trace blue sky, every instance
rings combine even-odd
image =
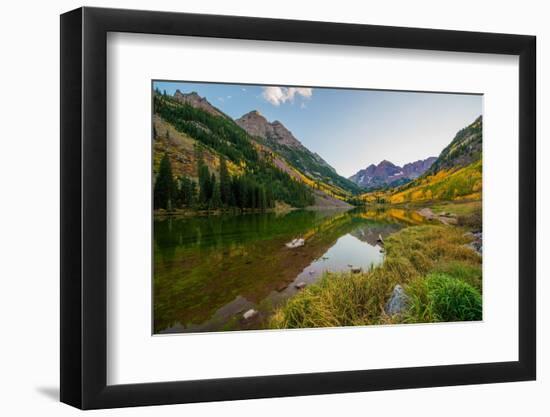
[[[428,93],[320,88],[303,88],[230,84],[171,82],[155,82],[153,87],[172,95],[178,89],[185,93],[195,91],[231,117],[237,118],[252,110],[258,110],[270,121],[279,120],[311,151],[316,152],[335,168],[340,175],[348,177],[372,163],[376,164],[385,159],[399,165],[433,156],[438,156],[442,149],[450,143],[457,131],[469,124],[482,114],[482,96],[478,95]]]

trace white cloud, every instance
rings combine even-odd
[[[310,88],[282,87],[263,87],[263,91],[262,96],[265,100],[276,106],[277,106],[288,101],[293,102],[296,95],[300,96],[307,99],[312,98],[313,90]]]

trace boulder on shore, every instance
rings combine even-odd
[[[473,240],[469,243],[465,245],[465,246],[475,251],[478,255],[482,256],[482,251],[483,247],[482,242],[483,241],[482,236],[482,232],[480,231],[476,231],[474,232],[468,232],[464,234],[465,237],[469,237]]]
[[[385,310],[388,315],[392,316],[397,314],[401,314],[405,312],[409,304],[409,298],[405,292],[401,285],[397,284],[394,288],[390,297],[385,307]]]

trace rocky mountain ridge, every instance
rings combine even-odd
[[[226,115],[210,103],[206,98],[200,96],[195,92],[183,93],[178,89],[174,92],[173,98],[180,103],[190,105],[194,107],[202,110],[214,116],[229,117]]]
[[[260,137],[264,139],[273,141],[280,145],[286,146],[298,149],[304,149],[304,147],[299,140],[295,138],[291,132],[279,121],[277,120],[270,122],[257,110],[253,110],[246,114],[235,120],[235,122],[252,136]]]
[[[426,172],[437,159],[436,157],[430,157],[425,159],[405,164],[403,167],[398,166],[387,160],[383,160],[377,165],[372,164],[354,174],[349,179],[361,187],[366,188],[374,188],[389,185],[401,184],[419,177]]]
[[[358,187],[352,182],[338,174],[335,169],[316,153],[312,152],[301,143],[284,124],[277,120],[270,122],[257,110],[252,110],[234,121],[251,136],[258,139],[264,145],[283,157],[300,171],[315,181],[320,181],[333,186],[338,187],[348,192],[358,191]]]

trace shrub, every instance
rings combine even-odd
[[[418,322],[437,321],[441,322],[462,321],[474,321],[482,319],[482,298],[480,292],[476,289],[462,280],[454,278],[446,274],[438,273],[433,273],[428,275],[425,279],[417,280],[410,284],[407,288],[411,301],[411,305],[407,321],[412,322]]]
[[[461,215],[457,217],[457,224],[460,226],[465,227],[469,229],[476,230],[482,230],[482,213],[480,209],[472,213]]]

